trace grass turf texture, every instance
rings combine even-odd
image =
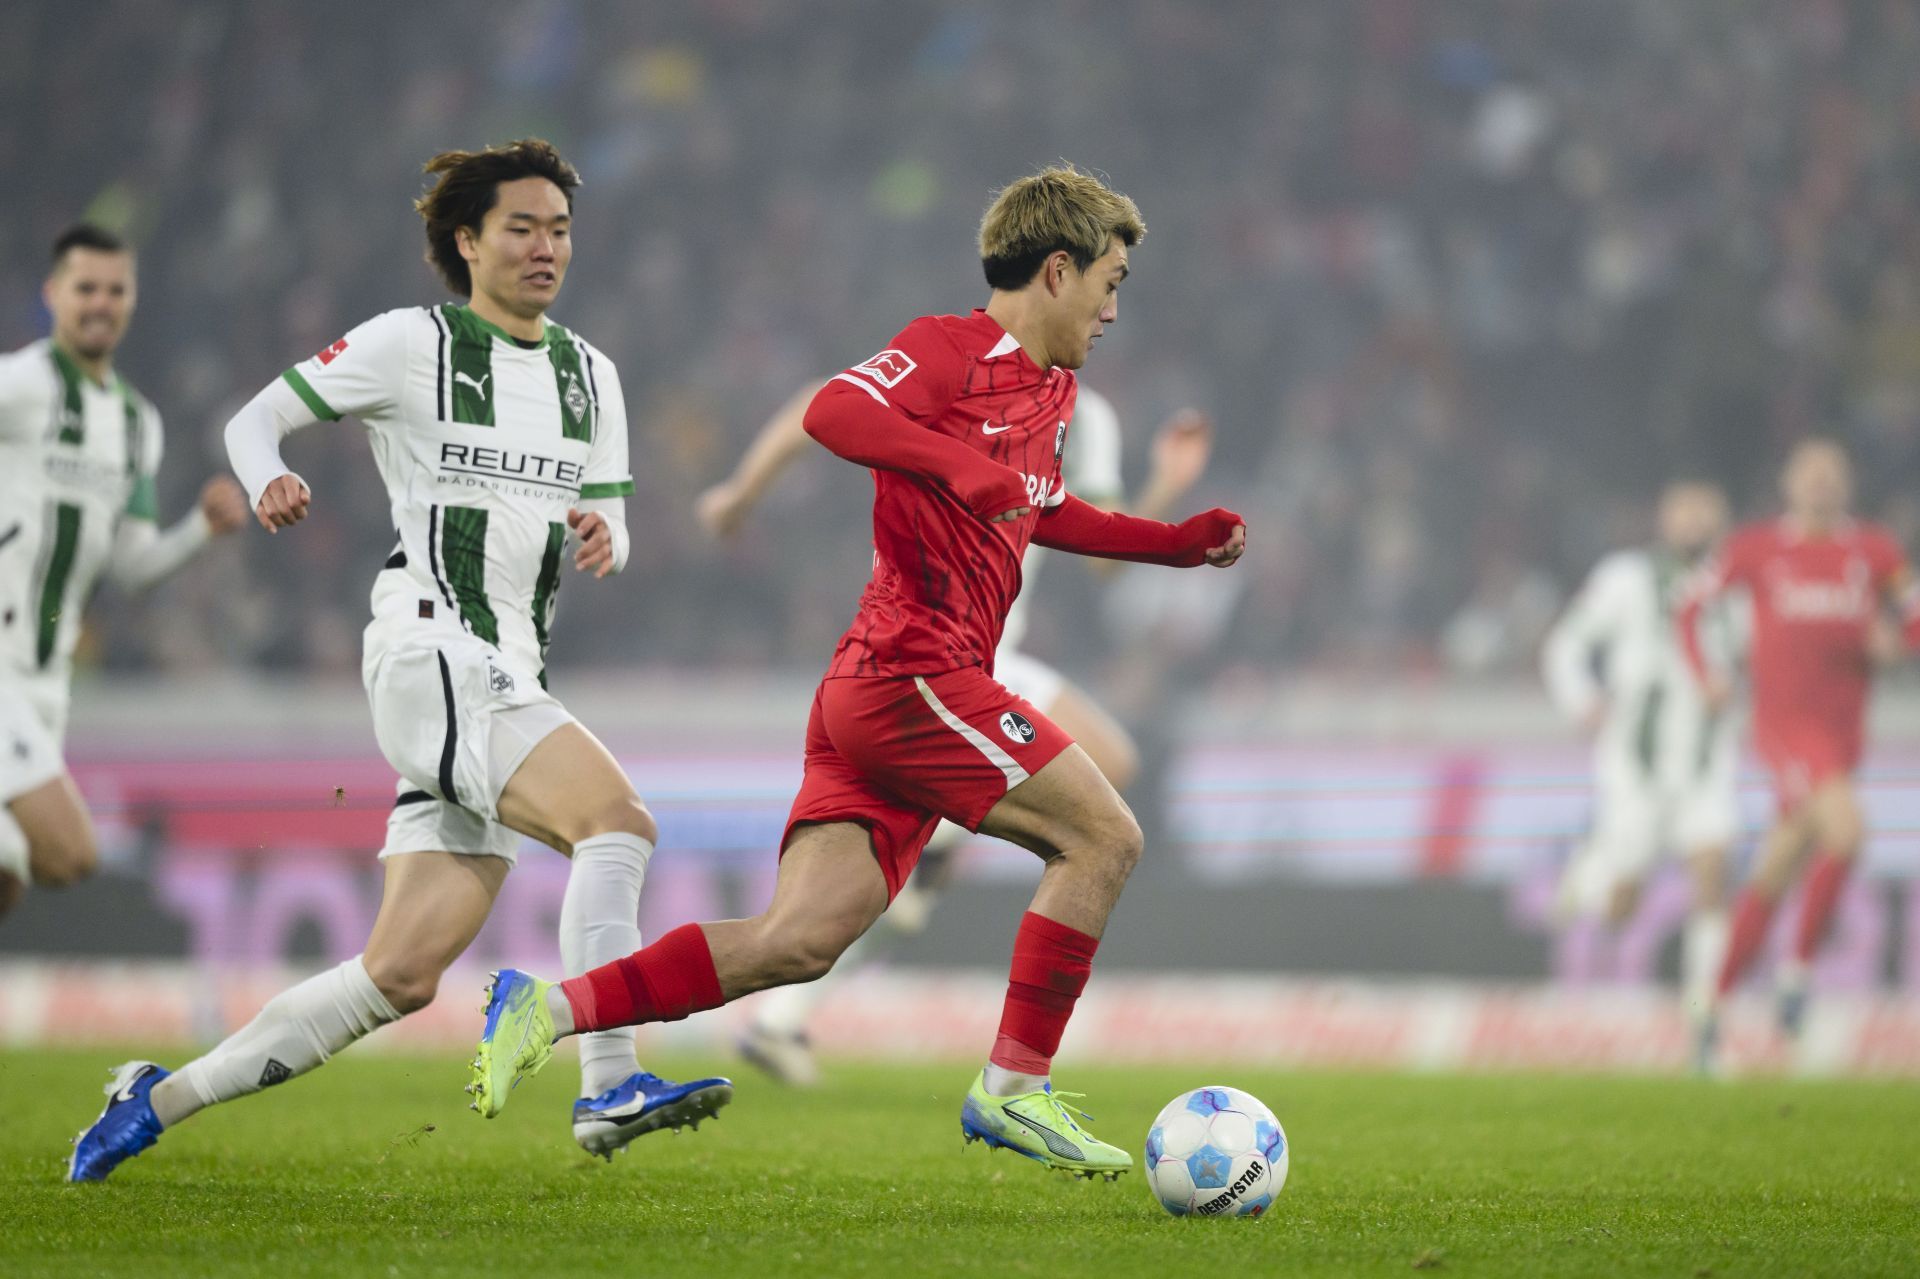
[[[1067,1068],[1065,1086],[1086,1089],[1098,1132],[1138,1153],[1150,1118],[1177,1092],[1211,1081],[1244,1086],[1277,1109],[1294,1149],[1290,1184],[1265,1220],[1173,1220],[1152,1203],[1138,1169],[1114,1185],[1077,1182],[1006,1153],[961,1146],[956,1113],[974,1067],[837,1065],[817,1092],[786,1091],[738,1068],[739,1095],[722,1120],[695,1133],[648,1135],[610,1167],[574,1147],[565,1121],[576,1073],[564,1057],[517,1092],[507,1113],[490,1123],[464,1110],[462,1061],[350,1053],[310,1077],[195,1117],[99,1186],[61,1185],[68,1139],[98,1112],[111,1053],[6,1053],[0,1053],[0,1268],[3,1275],[699,1275],[1129,1276],[1406,1274],[1410,1269],[1457,1275],[1911,1275],[1920,1269],[1920,1090],[1909,1085],[1608,1079],[1343,1076],[1237,1070]],[[717,1063],[674,1061],[657,1065],[684,1078]]]

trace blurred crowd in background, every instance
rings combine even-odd
[[[633,563],[619,582],[565,586],[555,664],[819,669],[867,575],[867,480],[826,455],[807,460],[735,543],[714,544],[692,520],[692,503],[797,384],[866,357],[913,316],[983,304],[974,226],[995,187],[1061,157],[1102,172],[1139,202],[1149,225],[1112,334],[1082,374],[1121,409],[1137,483],[1153,426],[1176,407],[1199,406],[1216,424],[1215,464],[1192,502],[1246,511],[1253,548],[1241,567],[1196,586],[1135,569],[1109,587],[1056,560],[1031,647],[1072,670],[1138,642],[1212,654],[1193,675],[1507,673],[1531,670],[1538,635],[1596,555],[1648,536],[1654,491],[1677,473],[1721,480],[1744,515],[1767,513],[1785,444],[1810,431],[1838,434],[1856,453],[1863,509],[1919,539],[1920,333],[1920,8],[1905,0],[1326,0],[1173,5],[1154,0],[889,5],[728,0],[645,6],[538,0],[460,4],[103,1],[77,24],[65,5],[12,5],[0,62],[0,164],[12,179],[0,236],[0,345],[39,337],[47,244],[82,215],[125,229],[141,247],[141,306],[120,364],[169,421],[162,510],[177,513],[224,459],[219,428],[259,386],[373,312],[441,299],[410,204],[427,155],[533,133],[551,137],[582,169],[573,270],[554,315],[611,354],[625,377],[635,475]],[[150,600],[112,601],[97,616],[95,661],[125,669],[356,669],[368,585],[392,544],[383,491],[357,430],[321,425],[287,450],[315,492],[314,518],[289,537],[241,536]]]

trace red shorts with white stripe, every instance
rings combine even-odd
[[[827,678],[816,693],[807,727],[804,778],[783,834],[782,851],[801,824],[847,821],[867,827],[891,898],[904,885],[940,817],[974,830],[1008,791],[1042,768],[1073,742],[1055,723],[975,666],[926,676]]]

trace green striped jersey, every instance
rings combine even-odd
[[[366,423],[399,539],[372,592],[374,616],[462,628],[537,671],[542,669],[554,613],[568,510],[583,500],[630,495],[626,416],[618,376],[610,360],[571,331],[548,321],[540,343],[529,348],[460,305],[394,310],[375,317],[282,376],[316,416],[329,421],[349,414]],[[377,636],[370,631],[368,661],[376,660]]]
[[[47,338],[0,357],[0,677],[22,685],[43,715],[63,720],[72,655],[80,633],[82,610],[110,560],[118,522],[126,516],[155,519],[155,478],[162,449],[161,421],[155,407],[115,373],[104,383],[93,382]]]

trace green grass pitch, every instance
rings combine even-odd
[[[1288,1188],[1265,1220],[1172,1220],[1152,1202],[1137,1170],[1115,1185],[1077,1182],[1006,1153],[961,1146],[956,1113],[973,1067],[836,1065],[822,1089],[793,1093],[734,1069],[741,1091],[722,1121],[694,1133],[649,1135],[610,1167],[574,1147],[564,1120],[576,1074],[563,1055],[493,1122],[465,1111],[460,1060],[350,1053],[308,1078],[196,1117],[99,1187],[61,1184],[68,1139],[99,1110],[106,1067],[126,1053],[0,1052],[0,1275],[319,1275],[928,1276],[1449,1275],[1914,1275],[1920,1267],[1920,1087],[1886,1084],[1304,1074],[1175,1068],[1062,1070],[1065,1086],[1086,1090],[1098,1131],[1138,1152],[1151,1116],[1178,1091],[1216,1081],[1245,1087],[1275,1107],[1287,1129],[1294,1156]],[[722,1063],[678,1060],[658,1064],[685,1077]]]

